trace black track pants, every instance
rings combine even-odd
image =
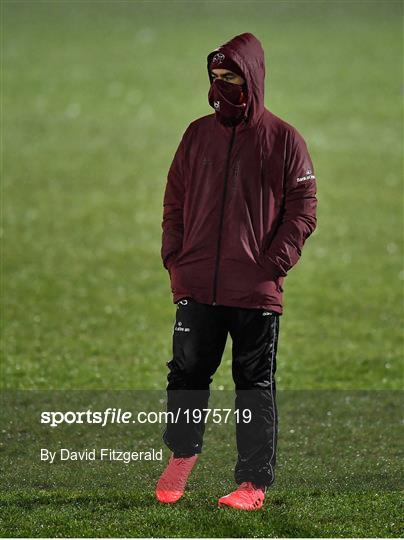
[[[251,411],[251,422],[236,421],[236,430],[238,457],[235,469],[235,478],[237,485],[247,480],[268,487],[274,482],[278,428],[275,375],[280,314],[264,310],[202,304],[191,298],[186,298],[177,302],[176,317],[173,335],[173,359],[166,364],[169,368],[167,391],[167,410],[173,413],[175,421],[168,421],[163,434],[163,441],[174,453],[176,457],[193,455],[202,451],[205,421],[191,421],[179,411],[208,408],[209,388],[213,375],[220,364],[229,332],[232,339],[232,372],[236,390],[235,410],[243,411],[247,409]]]

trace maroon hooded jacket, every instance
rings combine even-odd
[[[247,118],[235,126],[226,126],[219,121],[215,112],[195,120],[186,128],[169,170],[163,203],[162,240],[161,255],[164,267],[169,271],[174,304],[183,297],[191,297],[201,303],[249,308],[261,308],[282,314],[283,287],[284,277],[299,260],[304,242],[316,228],[316,181],[312,162],[304,139],[294,127],[272,113],[264,105],[264,79],[265,75],[264,52],[259,40],[252,33],[242,33],[208,54],[207,61],[208,75],[212,84],[209,66],[213,55],[219,51],[230,57],[241,69],[248,89]]]

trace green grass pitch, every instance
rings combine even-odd
[[[400,463],[398,413],[402,389],[403,262],[402,241],[402,2],[289,1],[239,2],[33,2],[1,1],[2,24],[2,383],[5,398],[18,391],[84,390],[91,391],[146,391],[150,397],[165,389],[174,313],[168,276],[160,260],[162,199],[168,168],[183,131],[193,119],[212,112],[207,100],[206,54],[235,35],[249,30],[261,40],[266,54],[266,107],[296,127],[307,141],[318,180],[318,228],[307,242],[301,260],[285,280],[284,313],[280,325],[277,378],[281,426],[277,478],[261,512],[241,513],[216,509],[216,500],[234,486],[232,468],[235,455],[233,434],[221,437],[213,430],[207,432],[206,447],[183,500],[173,507],[159,506],[152,492],[162,464],[100,469],[99,475],[88,469],[88,483],[82,485],[61,468],[57,484],[43,482],[28,454],[5,471],[1,498],[0,531],[2,536],[330,537],[399,536]],[[20,427],[17,438],[3,437],[0,455],[4,458],[34,442],[35,433]],[[230,338],[212,390],[232,393]],[[347,407],[344,395],[360,399],[360,411]],[[326,411],[337,411],[338,419],[317,416],[327,399]],[[292,424],[297,414],[307,428],[293,434]],[[156,446],[161,446],[158,430],[149,435]],[[309,433],[315,451],[304,445]],[[354,420],[365,418],[358,431]]]

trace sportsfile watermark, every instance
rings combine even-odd
[[[110,407],[102,411],[94,411],[90,409],[83,411],[42,411],[40,415],[40,423],[48,425],[53,428],[57,427],[63,424],[96,424],[103,428],[108,424],[142,424],[146,423],[155,424],[178,423],[181,421],[187,423],[198,423],[202,422],[207,423],[209,420],[216,424],[229,423],[231,419],[238,423],[250,423],[252,419],[252,411],[249,409],[213,408],[194,409],[180,407],[175,411],[138,411],[134,413],[120,408]]]
[[[183,433],[189,432],[193,438],[203,442],[201,457],[207,470],[217,472],[232,481],[239,448],[243,449],[248,437],[255,438],[259,430],[266,433],[268,441],[276,451],[276,485],[283,490],[310,489],[337,492],[365,490],[390,491],[402,489],[402,406],[404,395],[402,391],[326,390],[278,390],[275,396],[269,389],[261,388],[254,392],[247,390],[224,390],[169,392],[162,390],[6,390],[1,393],[0,448],[2,459],[2,473],[0,483],[2,490],[59,488],[127,490],[140,481],[152,485],[159,477],[171,454],[172,438],[181,439]],[[273,429],[276,414],[278,433]]]

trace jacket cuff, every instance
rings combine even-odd
[[[285,277],[287,274],[278,266],[272,262],[273,261],[266,256],[264,254],[262,257],[263,265],[265,269],[268,273],[271,278],[275,281],[276,280],[280,277]]]

